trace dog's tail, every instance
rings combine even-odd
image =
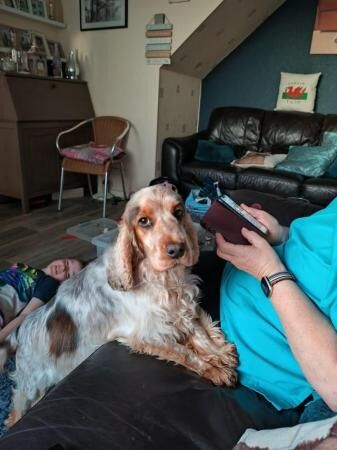
[[[4,367],[9,356],[13,354],[16,350],[18,341],[17,340],[17,330],[16,330],[10,334],[5,340],[4,342],[0,344],[0,373],[4,371]]]

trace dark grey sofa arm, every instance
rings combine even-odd
[[[166,138],[163,143],[162,150],[162,176],[169,176],[177,185],[179,188],[180,177],[179,170],[182,163],[193,159],[196,149],[198,140],[207,138],[208,133],[204,131],[185,137],[173,138]]]

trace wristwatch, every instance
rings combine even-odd
[[[289,280],[296,281],[296,278],[290,272],[286,271],[282,271],[268,276],[264,276],[261,280],[261,286],[262,290],[267,297],[270,297],[272,293],[273,286],[277,283],[284,280]]]

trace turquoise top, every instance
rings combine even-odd
[[[242,384],[262,394],[278,409],[294,408],[303,402],[310,394],[317,395],[307,381],[288,344],[283,327],[270,301],[264,294],[257,279],[227,263],[224,270],[221,285],[221,303],[220,308],[221,326],[229,341],[236,344],[240,360],[238,370]],[[337,328],[337,197],[324,209],[308,217],[295,220],[291,225],[288,241],[274,248],[288,269],[297,278],[297,284],[331,322],[334,328]]]

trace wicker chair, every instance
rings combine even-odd
[[[58,210],[61,211],[64,180],[64,172],[73,172],[87,174],[89,190],[91,196],[93,195],[90,175],[104,176],[103,216],[106,217],[106,206],[108,183],[108,178],[110,171],[114,168],[118,168],[120,171],[123,189],[124,199],[127,199],[125,184],[123,161],[124,152],[114,159],[114,156],[116,148],[125,150],[130,124],[126,119],[114,116],[101,116],[83,121],[75,126],[58,134],[56,141],[56,146],[62,159],[59,200],[58,205]],[[61,148],[60,143],[62,136],[69,133],[91,122],[92,124],[93,132],[95,144],[111,147],[111,158],[101,163],[93,163],[69,156],[64,156],[64,149]]]

